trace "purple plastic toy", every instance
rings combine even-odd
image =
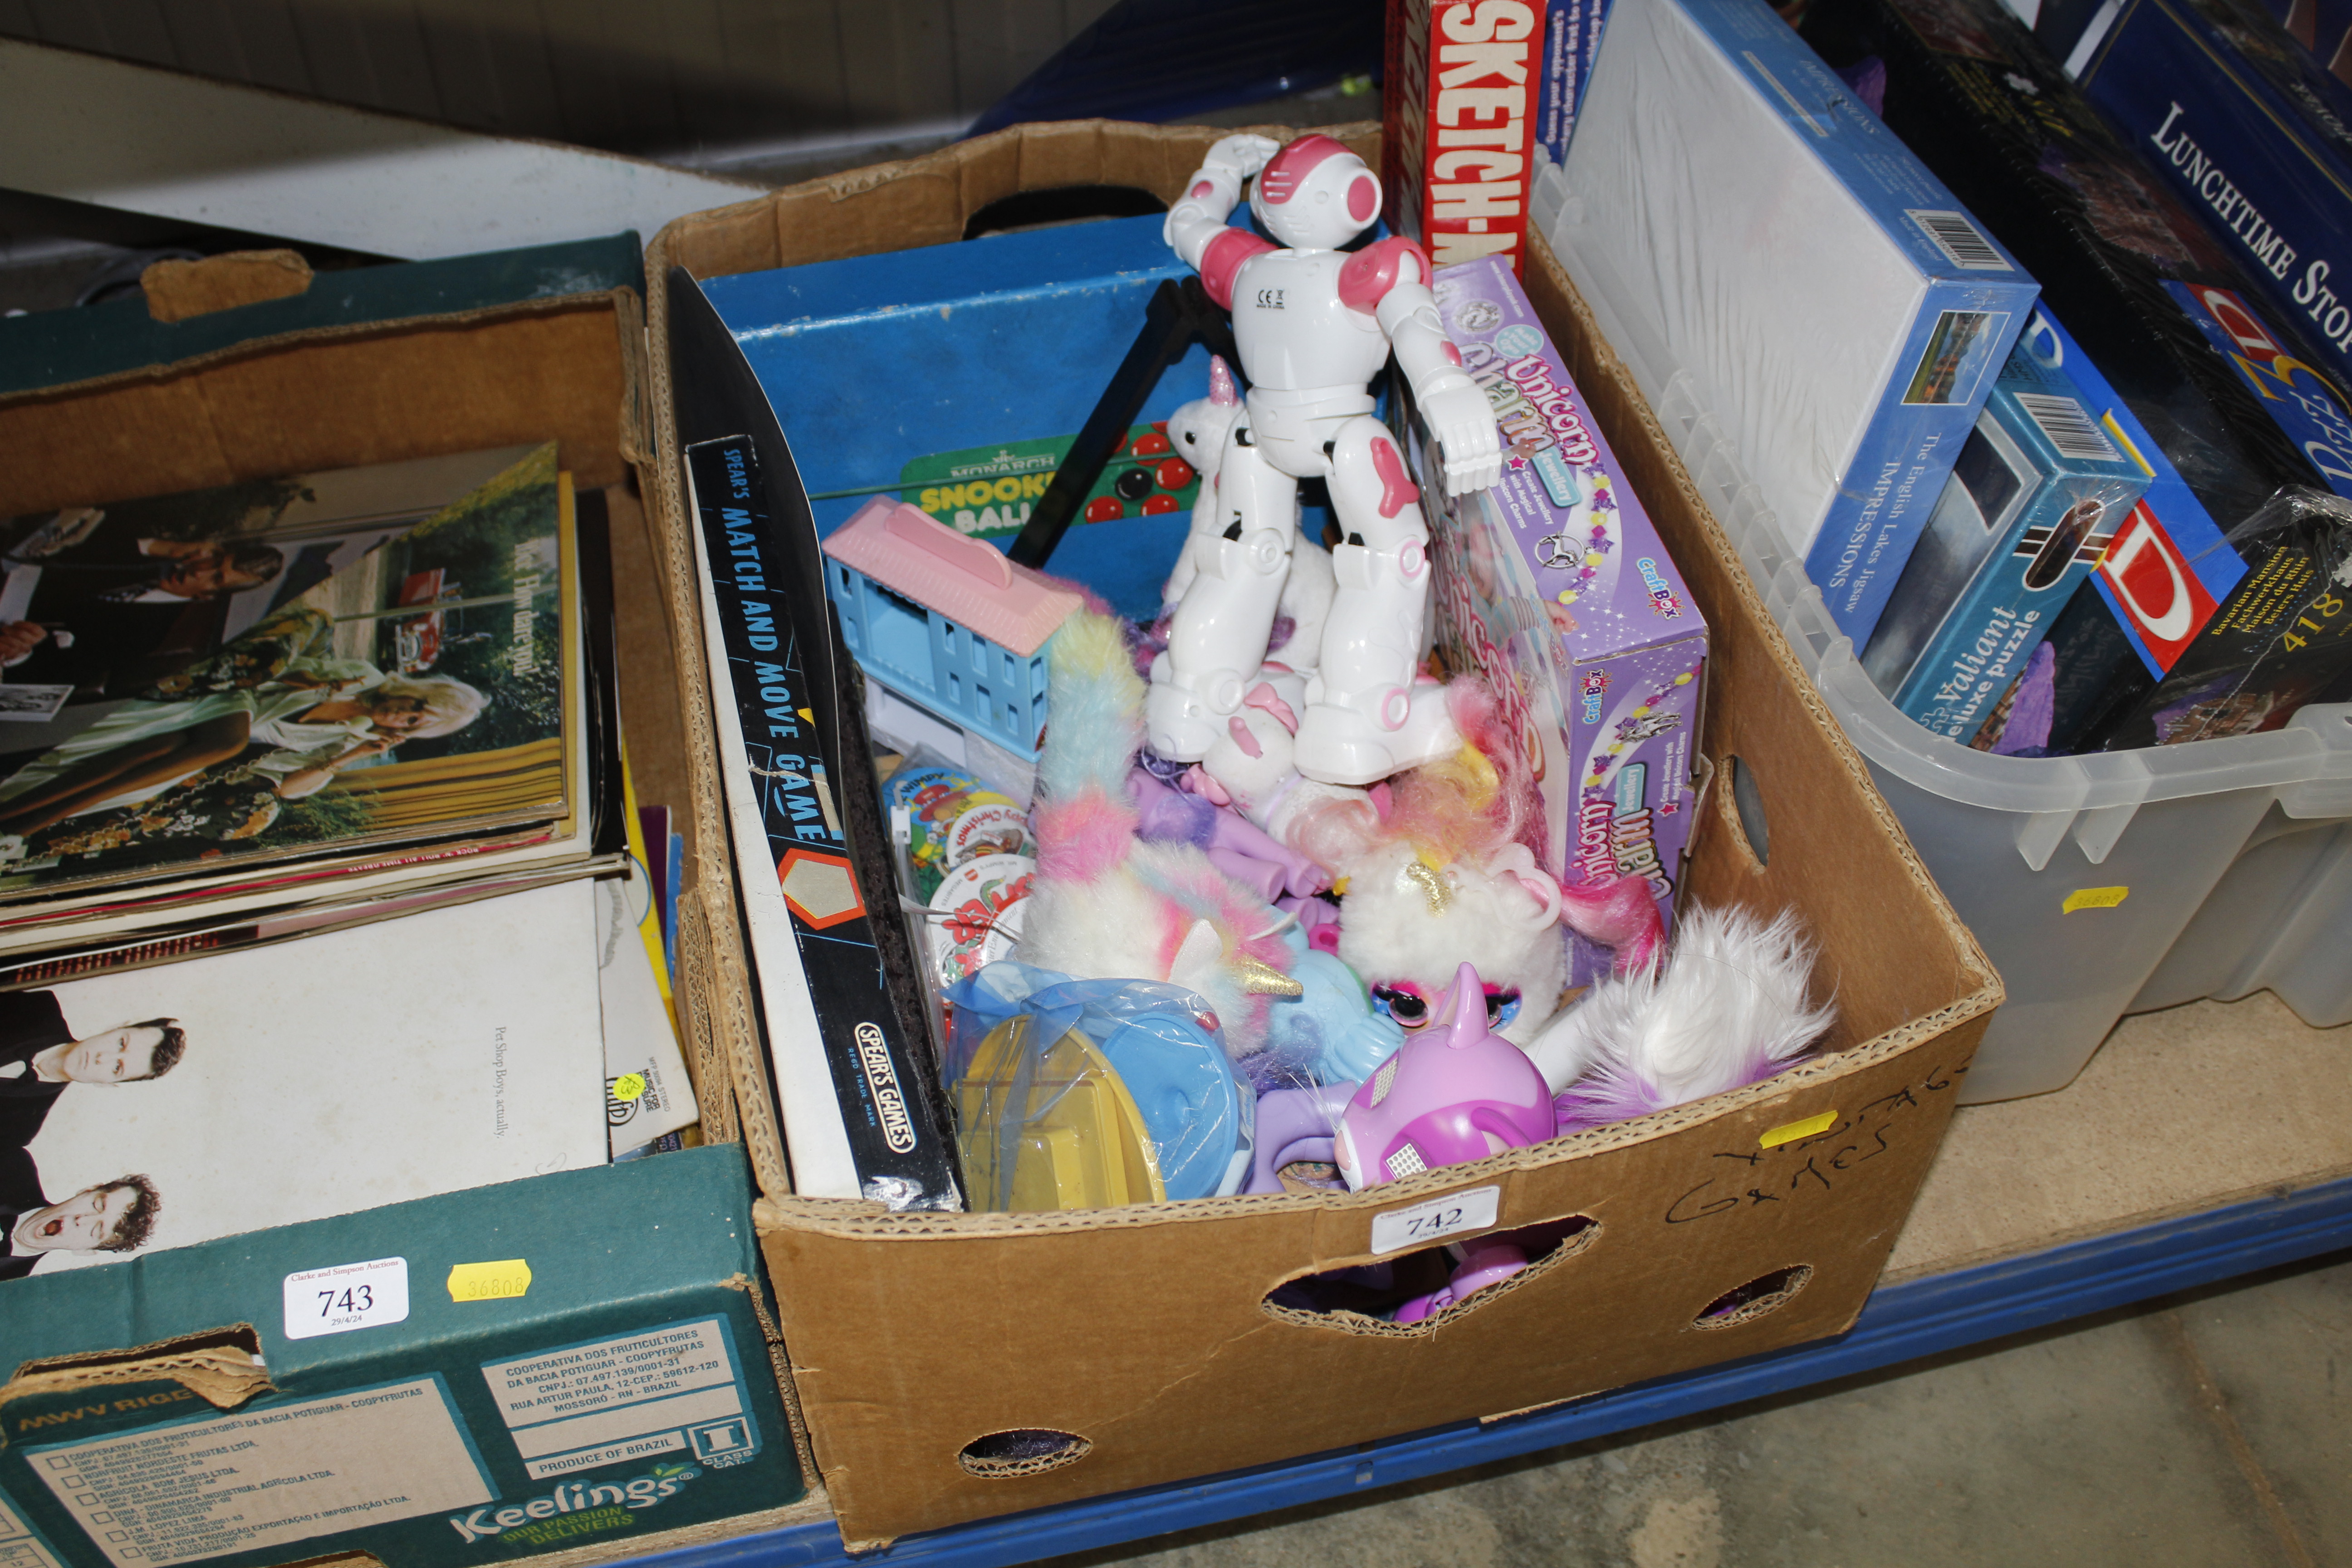
[[[1484,985],[1473,965],[1465,963],[1440,1003],[1432,1023],[1414,1034],[1353,1093],[1335,1134],[1335,1160],[1352,1190],[1549,1140],[1557,1131],[1548,1085],[1523,1050],[1488,1030]]]
[[[1139,766],[1130,775],[1129,794],[1139,815],[1137,834],[1147,840],[1186,842],[1199,847],[1221,871],[1271,903],[1286,893],[1297,897],[1308,897],[1331,886],[1331,876],[1307,858],[1281,844],[1234,810],[1220,807],[1206,798],[1175,790]]]
[[[1549,1140],[1558,1132],[1549,1090],[1539,1070],[1520,1048],[1487,1029],[1485,988],[1473,965],[1465,963],[1429,1026],[1412,1035],[1362,1083],[1269,1092],[1258,1102],[1253,1173],[1246,1192],[1278,1192],[1280,1168],[1297,1160],[1333,1160],[1352,1191]],[[1414,1322],[1520,1270],[1528,1259],[1507,1234],[1483,1237],[1450,1248],[1460,1261],[1447,1289],[1407,1302],[1394,1316],[1399,1323]]]
[[[1247,1194],[1284,1191],[1278,1173],[1283,1167],[1297,1162],[1332,1163],[1335,1159],[1333,1131],[1358,1086],[1344,1082],[1323,1086],[1270,1090],[1260,1095],[1257,1102],[1254,1135],[1253,1173],[1244,1190]]]

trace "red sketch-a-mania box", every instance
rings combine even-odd
[[[1388,12],[1383,105],[1383,166],[1387,186],[1385,216],[1392,229],[1422,243],[1439,265],[1498,255],[1515,270],[1522,268],[1531,166],[1543,83],[1545,10],[1539,0],[1392,0]]]

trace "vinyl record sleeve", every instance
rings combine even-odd
[[[221,885],[278,862],[512,828],[564,816],[583,778],[581,617],[570,490],[550,442],[411,527],[381,528],[360,559],[299,591],[209,653],[158,676],[42,752],[14,755],[0,780],[0,898],[9,900],[178,881]],[[402,699],[426,707],[425,726],[404,735],[371,706]],[[145,594],[135,581],[110,594]]]
[[[0,995],[0,1073],[51,1045],[167,1019],[185,1036],[180,1058],[158,1077],[42,1086],[20,1070],[0,1087],[0,1150],[22,1150],[33,1166],[36,1189],[0,1200],[1,1210],[34,1194],[52,1203],[132,1173],[147,1178],[158,1198],[148,1251],[604,1162],[606,1158],[592,890],[576,882],[268,946]],[[0,1275],[114,1262],[117,1252],[26,1251],[13,1237]],[[131,1067],[142,1074],[155,1058],[141,1050]],[[18,1187],[19,1163],[0,1155]],[[159,1030],[133,1028],[144,1046]]]

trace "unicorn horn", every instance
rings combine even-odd
[[[1458,1050],[1475,1044],[1488,1037],[1483,982],[1471,963],[1460,964],[1455,981],[1449,992],[1444,1005],[1453,1012],[1445,1040],[1449,1049]]]
[[[1210,387],[1209,401],[1216,406],[1232,406],[1240,401],[1232,372],[1221,356],[1213,354],[1210,369]]]

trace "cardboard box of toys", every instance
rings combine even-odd
[[[756,1209],[802,1410],[845,1537],[855,1545],[1084,1497],[1247,1467],[1465,1418],[1491,1416],[1837,1333],[1859,1312],[1944,1132],[1958,1080],[2001,990],[1971,939],[1952,916],[1811,688],[1634,387],[1546,249],[1528,263],[1526,289],[1712,633],[1704,746],[1720,781],[1696,815],[1685,896],[1801,916],[1822,947],[1818,983],[1834,990],[1838,1018],[1818,1058],[1756,1086],[1632,1122],[1424,1173],[1368,1192],[1223,1198],[1057,1214],[892,1212],[877,1202],[794,1197],[740,947],[727,947],[737,895],[714,854],[697,882],[716,962],[689,1005],[731,1047],[745,1137],[764,1197]],[[1019,192],[1120,184],[1174,198],[1219,131],[1077,121],[1018,127],[923,158],[827,179],[672,223],[648,249],[650,276],[702,278],[959,240],[975,210]],[[1300,1277],[1404,1254],[1392,1237],[1424,1205],[1507,1228],[1554,1222],[1576,1237],[1510,1280],[1418,1325],[1300,1310],[1268,1298]],[[657,471],[654,499],[680,631],[695,625],[694,531],[673,417],[669,308],[657,286],[651,310]],[[697,765],[713,766],[709,696],[689,668],[687,715]],[[706,770],[693,801],[703,844],[725,839],[723,782]],[[1101,384],[1124,342],[1067,373]],[[1334,133],[1374,157],[1370,126]]]
[[[132,1258],[0,1280],[0,1552],[42,1568],[143,1568],[155,1563],[262,1565],[349,1552],[400,1568],[556,1553],[599,1559],[734,1533],[745,1513],[773,1522],[812,1511],[778,1382],[742,1151],[717,1146],[510,1181],[343,1215],[143,1250]],[[621,679],[639,781],[656,799],[687,797],[668,616],[633,477],[644,453],[641,308],[634,266],[572,293],[510,287],[531,270],[429,263],[436,283],[373,318],[309,321],[278,289],[245,290],[230,258],[206,310],[151,342],[186,359],[142,362],[138,332],[93,322],[100,357],[74,352],[67,322],[43,322],[65,384],[0,394],[0,516],[549,439],[581,492],[602,491],[617,568]],[[335,971],[390,1022],[408,1012],[373,989],[434,984],[382,953]],[[702,1124],[718,1142],[733,1128],[725,1068],[703,1072]],[[85,1091],[121,1096],[204,1081],[193,1018],[186,1064],[166,1082]],[[11,1221],[22,1215],[30,1157],[6,1149]],[[164,1193],[164,1226],[194,1215],[186,1181]],[[709,944],[688,922],[684,973],[705,973]],[[172,965],[79,984],[172,979]],[[303,942],[367,944],[382,925]],[[203,1129],[166,1128],[139,1147],[199,1137]],[[399,1082],[398,1064],[376,1059],[373,1084]],[[358,1051],[344,1067],[368,1076],[372,1053]]]

